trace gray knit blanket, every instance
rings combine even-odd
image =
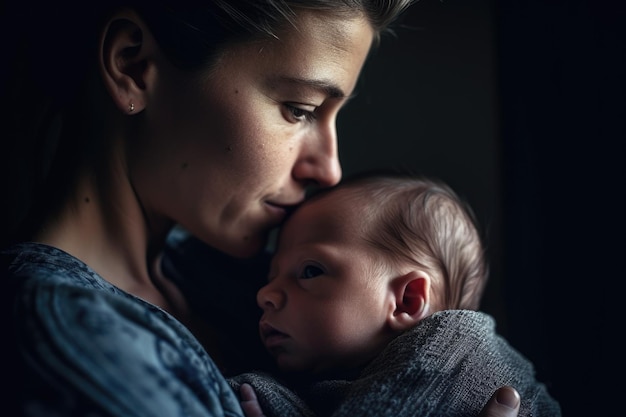
[[[465,310],[449,310],[436,313],[425,319],[416,327],[393,340],[382,353],[366,366],[356,379],[319,381],[293,391],[276,378],[261,372],[246,373],[230,379],[229,383],[237,392],[241,383],[248,382],[254,387],[265,415],[269,417],[348,416],[402,417],[417,416],[457,416],[476,417],[496,389],[505,384],[516,388],[523,399],[518,417],[561,417],[559,402],[550,396],[545,385],[536,379],[533,365],[496,333],[494,319],[485,313]]]

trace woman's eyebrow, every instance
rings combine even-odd
[[[327,97],[339,99],[350,99],[351,97],[346,94],[339,86],[332,82],[320,79],[305,78],[301,77],[279,76],[272,81],[275,83],[281,83],[294,84],[322,91]]]

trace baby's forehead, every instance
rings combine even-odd
[[[340,189],[334,189],[314,197],[304,205],[310,207],[309,214],[315,216],[318,212],[320,216],[329,216],[346,221],[350,219],[354,221],[362,217],[367,212],[371,212],[373,209],[371,205],[376,204],[370,200],[372,199],[355,189],[342,188]]]
[[[326,229],[331,228],[346,230],[356,225],[360,229],[359,225],[363,220],[366,204],[363,197],[355,195],[347,190],[343,189],[334,189],[313,195],[306,202],[293,212],[287,220],[285,227],[293,226],[298,227],[317,227]]]
[[[339,186],[335,188],[326,190],[313,197],[310,201],[323,200],[326,204],[330,203],[334,203],[338,205],[360,203],[370,200],[372,196],[371,190],[369,187],[350,185],[345,185],[343,186]]]
[[[342,245],[356,245],[363,242],[364,232],[367,227],[358,211],[351,210],[352,205],[344,199],[338,199],[317,198],[313,201],[307,202],[292,214],[282,228],[278,238],[279,248],[283,250],[297,248],[307,248],[311,245],[329,245],[333,246]]]
[[[356,228],[359,234],[365,233],[365,231],[370,229],[373,217],[378,213],[381,202],[374,201],[368,195],[363,193],[356,189],[343,188],[330,191],[319,196],[314,200],[310,202],[310,210],[308,210],[308,217],[316,219],[323,223],[337,227],[343,226],[347,229]]]

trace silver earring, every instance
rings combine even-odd
[[[131,102],[129,105],[129,112],[133,112],[135,108],[134,104]]]

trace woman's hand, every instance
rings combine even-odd
[[[518,415],[520,403],[520,397],[517,391],[513,387],[507,386],[503,386],[494,392],[494,393],[481,412],[477,417],[517,417]]]

